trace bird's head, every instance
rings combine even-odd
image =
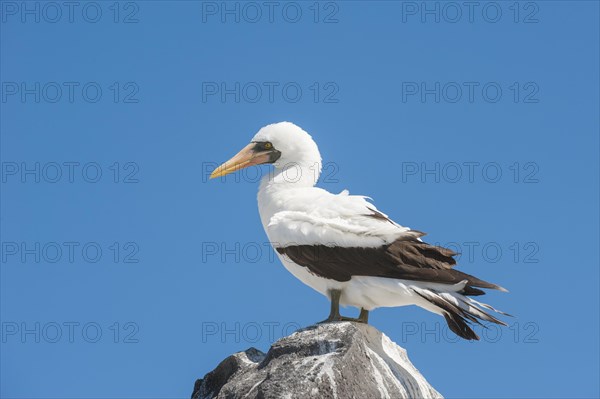
[[[263,127],[258,131],[249,144],[229,160],[218,167],[212,173],[210,178],[220,177],[250,166],[264,164],[273,164],[276,169],[284,169],[289,167],[300,168],[312,168],[320,172],[321,157],[317,146],[310,135],[301,128],[290,122],[280,122]]]

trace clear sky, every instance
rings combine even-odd
[[[449,398],[595,398],[599,396],[599,49],[599,9],[596,1],[478,2],[329,2],[257,3],[174,1],[44,3],[1,1],[1,302],[1,397],[7,398],[189,398],[194,382],[230,354],[254,346],[265,351],[276,338],[327,317],[328,300],[296,280],[275,259],[259,221],[256,199],[258,169],[208,182],[209,171],[243,147],[261,126],[283,120],[293,121],[313,135],[325,160],[321,188],[371,196],[377,206],[399,223],[428,233],[427,240],[460,250],[459,269],[507,287],[511,293],[490,293],[484,300],[514,315],[507,328],[478,329],[481,342],[458,342],[440,317],[416,308],[379,309],[371,313],[371,323],[407,350],[411,360],[437,390]]]

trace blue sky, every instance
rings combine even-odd
[[[480,331],[481,342],[457,342],[440,317],[414,308],[379,309],[371,314],[371,323],[407,350],[412,361],[436,389],[449,398],[599,397],[599,347],[599,197],[599,8],[594,1],[478,2],[472,10],[458,2],[281,2],[276,5],[186,1],[80,2],[71,9],[59,3],[1,1],[1,268],[1,397],[7,398],[188,398],[194,383],[229,354],[254,346],[265,351],[275,339],[326,317],[328,300],[293,278],[275,259],[259,221],[256,203],[257,169],[215,181],[206,180],[214,165],[234,154],[265,124],[288,119],[311,133],[320,147],[326,172],[319,186],[338,192],[344,189],[373,197],[376,205],[399,223],[428,233],[428,240],[460,250],[459,268],[509,288],[510,294],[490,293],[485,300],[515,316],[508,328]]]

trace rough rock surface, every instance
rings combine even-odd
[[[298,331],[275,342],[266,354],[254,348],[233,354],[221,362],[217,367],[195,383],[192,399],[217,398],[277,399],[282,398],[361,398],[443,398],[440,394],[430,385],[409,360],[405,350],[394,343],[386,336],[372,326],[349,322],[339,322],[316,325]]]

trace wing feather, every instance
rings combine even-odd
[[[449,249],[428,244],[420,239],[425,233],[404,227],[394,222],[363,197],[350,195],[346,191],[336,195],[323,191],[309,199],[291,196],[286,202],[285,211],[276,212],[270,219],[267,228],[269,237],[278,241],[272,244],[279,253],[299,265],[306,267],[316,275],[341,281],[348,281],[353,276],[374,276],[454,285],[466,280],[467,284],[463,290],[466,295],[479,295],[484,292],[474,287],[500,289],[501,287],[453,269],[456,264],[454,257],[456,253]]]

